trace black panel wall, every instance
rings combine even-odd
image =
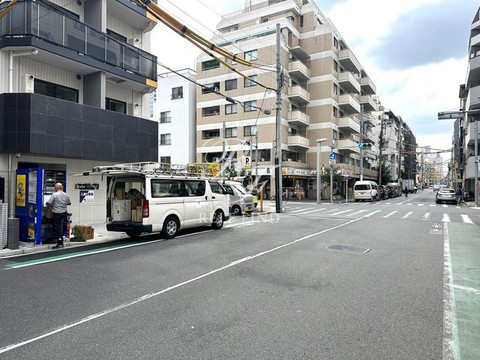
[[[0,153],[18,153],[67,158],[73,158],[119,162],[158,161],[158,124],[152,121],[97,108],[36,94],[14,93],[0,94]]]

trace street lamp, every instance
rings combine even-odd
[[[316,140],[317,148],[317,176],[316,180],[317,184],[317,204],[321,204],[321,178],[320,173],[321,165],[321,161],[320,157],[321,153],[321,142],[328,140],[325,138],[321,138]]]

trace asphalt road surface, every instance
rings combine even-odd
[[[286,202],[284,213],[235,218],[219,231],[204,229],[167,241],[156,235],[146,236],[137,244],[122,242],[107,244],[73,256],[69,249],[47,254],[0,260],[0,358],[5,359],[380,359],[453,359],[468,342],[458,341],[456,324],[461,320],[454,311],[448,285],[450,267],[445,265],[446,234],[451,224],[450,236],[455,237],[455,232],[478,233],[480,211],[461,206],[435,204],[434,192],[424,191],[416,194],[375,203],[322,204],[295,202]],[[476,349],[462,353],[462,359],[467,359]]]

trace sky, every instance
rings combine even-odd
[[[375,84],[380,101],[384,107],[403,119],[416,137],[418,146],[430,146],[434,149],[450,150],[453,131],[453,120],[437,120],[437,113],[441,111],[454,111],[459,109],[459,86],[465,83],[468,65],[468,47],[471,25],[480,3],[472,0],[316,0],[317,5],[325,16],[330,19]],[[245,0],[159,0],[158,4],[190,28],[209,39],[222,15],[244,9]],[[160,63],[172,69],[195,68],[195,58],[199,53],[198,49],[160,23],[154,30],[152,41],[152,52],[157,56]],[[159,66],[159,73],[169,71]],[[449,157],[447,152],[442,157]]]

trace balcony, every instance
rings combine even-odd
[[[475,156],[471,155],[473,156],[469,156],[467,159],[465,170],[465,175],[466,179],[474,179],[475,177],[475,165],[476,167],[475,160]]]
[[[373,111],[377,111],[378,109],[378,105],[374,100],[372,96],[368,95],[365,95],[360,97],[360,104],[363,105],[364,109],[364,111],[368,112]]]
[[[298,61],[293,61],[289,63],[288,68],[289,74],[293,77],[297,79],[302,82],[307,81],[310,79],[310,70],[302,62],[297,60]]]
[[[356,113],[360,113],[360,105],[358,101],[353,96],[348,94],[343,94],[345,95],[340,95],[338,98],[338,105],[341,110],[348,114]]]
[[[339,75],[339,84],[346,92],[358,94],[361,90],[360,84],[353,74],[354,73],[348,72],[341,72]]]
[[[467,72],[467,80],[466,84],[468,88],[473,86],[480,85],[480,51],[470,57],[469,64]]]
[[[342,66],[349,71],[355,73],[360,73],[361,70],[361,66],[359,62],[356,58],[352,51],[349,49],[345,49],[347,50],[341,50],[339,53],[339,61]]]
[[[305,104],[310,102],[310,93],[299,85],[291,86],[288,90],[288,96],[290,100],[295,102],[299,104]]]
[[[367,77],[362,77],[360,80],[361,89],[363,94],[372,95],[372,94],[376,94],[376,87],[372,80],[371,81],[370,77],[366,76]]]
[[[358,146],[358,142],[355,137],[352,136],[351,138],[338,140],[338,142],[336,148],[337,148],[339,152],[348,153],[359,153],[360,151],[359,147]]]
[[[465,145],[469,147],[473,147],[475,142],[475,124],[474,122],[470,122],[468,125],[468,132],[465,137]],[[478,125],[479,140],[480,138],[480,124],[476,124]],[[468,156],[468,151],[467,154]]]
[[[350,134],[355,133],[359,133],[360,131],[360,125],[357,118],[353,116],[349,116],[351,117],[345,117],[339,118],[338,123],[338,128],[344,133]]]
[[[373,126],[372,127],[377,125],[377,121],[375,119],[372,115],[368,113],[364,113],[362,119],[364,124],[371,126]]]
[[[304,126],[308,126],[310,123],[309,119],[309,115],[298,110],[295,110],[288,113],[288,120],[289,124],[296,125]]]
[[[469,109],[467,110],[475,110],[480,109],[480,84],[479,86],[471,87],[469,91],[468,98],[469,96]]]
[[[470,40],[470,46],[473,47],[480,46],[480,34],[477,35],[473,36],[472,36]]]
[[[288,146],[291,147],[296,147],[301,148],[308,149],[310,145],[309,143],[310,143],[308,138],[298,135],[289,135],[288,138]]]
[[[119,20],[124,23],[130,25],[136,29],[140,29],[144,31],[148,31],[152,30],[157,23],[157,19],[152,15],[145,9],[137,5],[134,1],[126,0],[107,0],[107,9],[108,14]]]
[[[157,74],[157,59],[154,55],[135,47],[116,40],[90,26],[42,4],[30,2],[20,2],[13,6],[12,10],[0,19],[0,49],[7,48],[13,50],[26,50],[39,49],[38,54],[34,57],[37,61],[49,64],[55,64],[59,67],[73,72],[80,75],[86,75],[100,71],[105,71],[109,80],[135,91],[146,92],[156,88]]]
[[[310,59],[310,55],[304,51],[302,47],[298,45],[299,46],[294,46],[289,48],[290,53],[297,59],[304,61],[308,60]]]

